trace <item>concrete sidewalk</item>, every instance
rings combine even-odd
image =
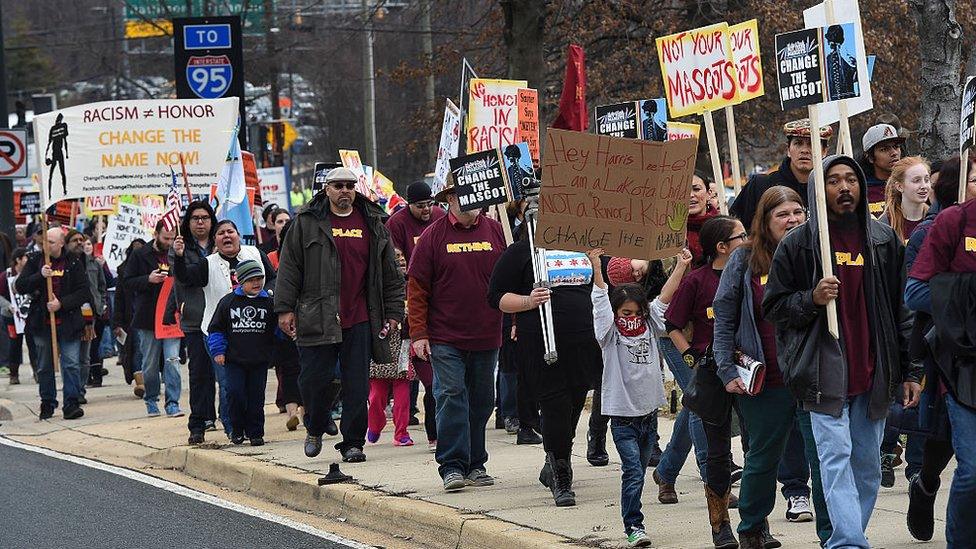
[[[620,463],[610,443],[611,462],[608,467],[594,468],[585,462],[585,412],[574,446],[574,484],[578,505],[570,508],[554,508],[549,492],[536,480],[545,455],[541,446],[516,446],[514,437],[493,429],[488,429],[489,471],[496,479],[495,486],[444,493],[421,425],[410,429],[417,446],[398,448],[391,444],[391,423],[378,443],[365,448],[369,460],[361,464],[341,464],[342,471],[353,476],[356,483],[318,487],[316,481],[339,457],[328,437],[320,457],[308,460],[302,453],[303,431],[286,432],[285,419],[273,405],[275,386],[274,372],[269,374],[266,447],[231,446],[222,432],[207,433],[209,444],[201,448],[186,447],[186,418],[146,418],[144,405],[121,380],[121,371],[113,366],[104,387],[89,389],[85,417],[75,421],[62,421],[59,410],[53,420],[38,421],[37,388],[25,374],[21,386],[0,385],[0,403],[14,418],[0,426],[0,433],[13,439],[152,473],[153,468],[178,469],[194,477],[312,513],[336,517],[356,525],[398,535],[426,547],[546,547],[566,544],[595,547],[625,547],[619,508]],[[679,504],[662,506],[656,499],[657,489],[648,475],[643,500],[646,526],[656,548],[711,548],[703,490],[691,458],[678,481]],[[867,534],[874,547],[904,548],[922,545],[945,546],[943,518],[954,462],[943,476],[943,487],[937,503],[935,539],[927,545],[912,540],[905,525],[908,492],[902,466],[898,468],[895,488],[882,490]],[[771,531],[787,548],[818,548],[813,523],[795,524],[785,521],[785,503],[780,496],[770,520]],[[662,445],[667,442],[673,422],[665,417],[660,421]],[[186,382],[182,407],[188,411]],[[736,461],[742,463],[741,451],[735,447]],[[732,510],[733,527],[739,520]]]

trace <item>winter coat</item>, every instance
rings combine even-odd
[[[60,286],[55,295],[61,303],[61,308],[55,315],[58,326],[58,336],[69,339],[76,339],[80,337],[84,326],[81,310],[82,305],[92,300],[82,258],[62,250],[62,254],[66,254],[65,270]],[[46,281],[40,272],[44,262],[44,253],[35,252],[30,255],[22,272],[15,282],[15,288],[18,293],[31,294],[32,298],[27,320],[27,324],[34,334],[50,336],[49,326],[45,321],[50,317],[47,308],[48,298]]]

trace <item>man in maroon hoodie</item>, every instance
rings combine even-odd
[[[408,272],[408,319],[413,348],[419,358],[431,361],[434,371],[434,389],[437,407],[436,419],[438,435],[436,457],[445,490],[457,490],[467,485],[488,486],[494,482],[485,469],[488,456],[485,444],[485,428],[494,404],[494,371],[501,342],[502,314],[489,306],[487,296],[489,280],[495,264],[506,246],[500,224],[476,211],[461,211],[453,182],[434,198],[449,203],[449,214],[434,222],[424,231],[413,252]]]

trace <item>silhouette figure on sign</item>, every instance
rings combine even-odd
[[[59,113],[56,118],[56,123],[50,128],[48,141],[45,153],[45,162],[50,168],[48,182],[48,197],[51,197],[51,189],[55,167],[59,168],[62,181],[63,194],[67,195],[67,187],[64,162],[68,155],[68,146],[67,142],[68,132],[67,124],[63,122],[64,118],[62,114]]]
[[[825,65],[829,86],[828,100],[832,101],[856,97],[857,72],[856,61],[844,52],[841,48],[845,41],[844,29],[839,25],[832,25],[827,29],[825,36],[829,50],[826,59]]]

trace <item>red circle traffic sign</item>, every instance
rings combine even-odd
[[[17,173],[25,163],[27,154],[25,142],[16,134],[12,132],[0,130],[0,177],[10,176]],[[6,145],[12,145],[12,150],[8,153]]]

